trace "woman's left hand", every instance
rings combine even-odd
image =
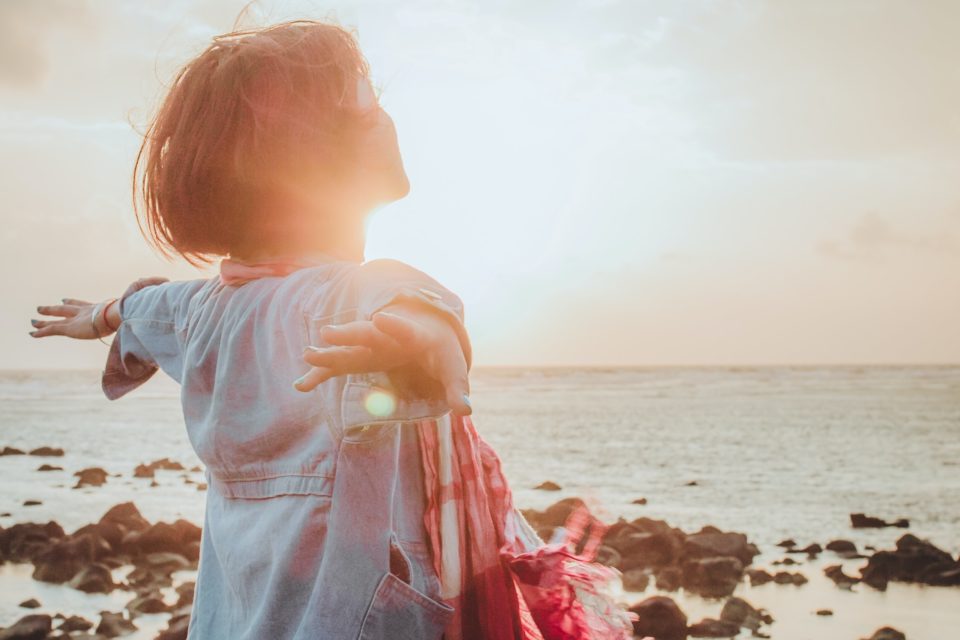
[[[432,395],[428,389],[439,386],[451,409],[459,415],[470,415],[468,370],[465,356],[457,334],[446,320],[429,310],[400,307],[374,314],[372,321],[358,321],[322,328],[322,338],[333,346],[324,348],[309,347],[302,356],[313,368],[294,384],[299,391],[308,391],[330,378],[344,374],[385,371],[409,390],[420,395]]]

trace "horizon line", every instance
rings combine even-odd
[[[599,370],[618,369],[776,369],[791,368],[795,369],[834,368],[889,368],[960,368],[960,362],[881,362],[867,363],[857,362],[835,363],[786,363],[703,363],[699,364],[681,363],[637,364],[556,364],[477,364],[472,367],[470,371],[492,369],[588,369]],[[86,372],[103,370],[96,367],[22,367],[18,368],[0,367],[0,374],[18,372],[63,372],[67,371]]]

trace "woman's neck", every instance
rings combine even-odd
[[[268,261],[275,258],[311,257],[320,254],[341,260],[360,263],[364,261],[365,235],[365,216],[357,216],[343,217],[335,223],[329,220],[321,225],[306,224],[285,229],[283,241],[259,244],[231,254],[232,259],[248,263]]]

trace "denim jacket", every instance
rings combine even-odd
[[[370,318],[375,311],[401,298],[417,299],[450,318],[462,335],[463,307],[458,297],[427,275],[403,263],[384,259],[357,264],[320,256],[316,264],[283,277],[267,277],[228,287],[217,278],[167,283],[140,288],[133,284],[118,302],[122,321],[110,351],[101,384],[108,399],[118,398],[144,382],[159,368],[180,383],[183,414],[190,442],[205,465],[209,486],[189,640],[243,639],[438,639],[454,611],[439,600],[440,586],[432,564],[423,518],[424,494],[415,421],[443,416],[450,410],[442,398],[409,397],[393,387],[385,373],[357,374],[330,379],[306,394],[293,389],[292,382],[310,368],[301,358],[306,345],[326,345],[319,335],[322,326]]]

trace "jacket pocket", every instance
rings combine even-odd
[[[388,572],[383,577],[378,585],[363,621],[358,640],[438,640],[455,612],[450,606],[430,598],[402,580],[399,576]]]
[[[391,424],[438,418],[450,411],[444,399],[403,397],[398,394],[386,373],[374,372],[375,373],[349,374],[343,389],[340,402],[342,435],[345,442],[364,442],[378,439],[382,427]]]

